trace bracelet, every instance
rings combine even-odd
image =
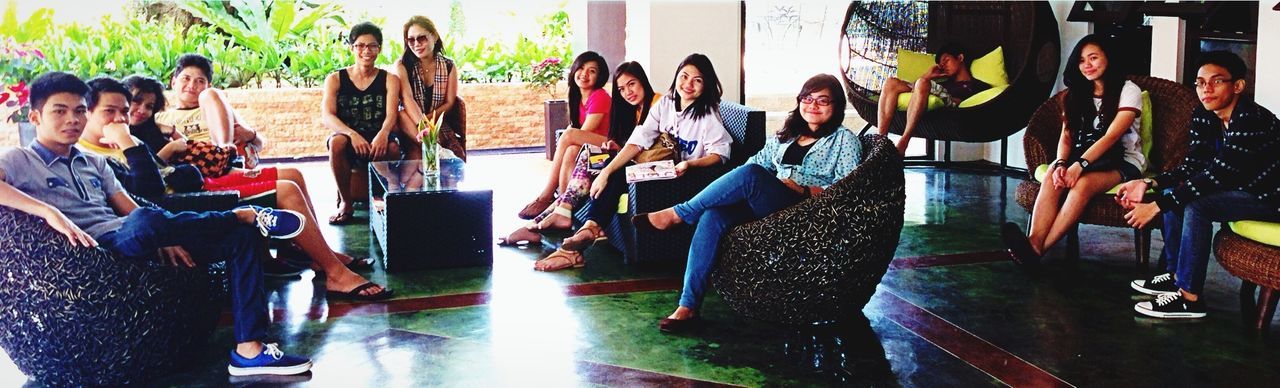
[[[1051,164],[1053,166],[1061,167],[1065,165],[1066,165],[1067,161],[1064,159],[1059,158],[1059,159],[1054,160]]]

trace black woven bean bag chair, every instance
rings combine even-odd
[[[190,359],[206,342],[217,321],[221,306],[222,268],[179,269],[160,265],[155,261],[143,262],[118,258],[101,248],[74,247],[40,218],[0,205],[0,345],[23,373],[47,386],[116,386],[144,382],[173,371],[181,360]]]
[[[894,255],[904,220],[904,184],[903,163],[893,144],[884,137],[870,134],[861,136],[864,155],[860,165],[852,172],[819,195],[759,220],[736,227],[722,240],[720,255],[712,276],[713,284],[725,301],[738,313],[767,321],[792,324],[803,324],[829,322],[861,316],[859,312],[874,292]]]

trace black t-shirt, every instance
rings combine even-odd
[[[797,138],[786,150],[780,163],[790,165],[800,165],[802,162],[804,157],[816,141],[813,142],[807,145],[801,145]]]

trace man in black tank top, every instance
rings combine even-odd
[[[330,153],[330,163],[339,191],[338,211],[328,219],[332,225],[349,222],[354,211],[351,201],[364,187],[352,187],[352,167],[362,169],[367,161],[399,158],[402,152],[396,127],[397,109],[399,105],[400,83],[398,77],[376,67],[375,62],[381,49],[382,37],[380,29],[371,23],[362,23],[353,27],[348,37],[355,64],[327,76],[324,85],[324,95],[321,112],[321,120],[329,134],[327,142]]]

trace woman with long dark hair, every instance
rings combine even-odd
[[[593,51],[587,51],[577,56],[568,72],[571,82],[568,93],[570,125],[559,137],[552,161],[552,167],[547,181],[539,195],[519,212],[518,217],[525,219],[533,219],[550,207],[555,198],[555,192],[564,193],[571,177],[570,172],[574,169],[575,157],[584,144],[602,144],[607,141],[611,103],[610,95],[602,89],[609,78],[609,71],[607,63],[601,55]]]
[[[582,252],[604,235],[601,225],[612,219],[617,208],[617,198],[626,191],[625,174],[615,174],[644,150],[652,146],[664,132],[672,136],[679,145],[675,151],[681,161],[675,165],[676,175],[683,175],[688,169],[706,167],[722,164],[728,160],[733,139],[726,130],[719,115],[719,104],[723,89],[709,58],[701,54],[691,54],[678,65],[667,96],[662,97],[652,107],[644,123],[636,127],[622,148],[600,172],[591,184],[588,221],[563,243],[560,248],[542,261],[547,270],[584,266]]]
[[[444,120],[439,131],[438,144],[449,150],[460,159],[466,159],[463,135],[466,128],[461,128],[462,122],[453,109],[457,101],[458,77],[454,61],[444,56],[442,39],[433,22],[425,16],[412,16],[403,26],[404,52],[395,65],[395,74],[400,80],[400,101],[404,109],[400,111],[398,120],[401,131],[410,139],[418,140],[418,123],[444,116]],[[409,159],[421,158],[421,147],[405,145]]]
[[[1033,208],[1029,234],[1024,234],[1015,223],[1006,223],[1002,229],[1002,238],[1014,261],[1024,265],[1036,265],[1046,250],[1062,238],[1077,222],[1092,197],[1123,182],[1139,178],[1147,163],[1141,152],[1138,131],[1142,103],[1140,87],[1127,80],[1109,39],[1099,35],[1087,35],[1075,47],[1063,75],[1067,91],[1060,101],[1063,107],[1063,125],[1057,150],[1057,159],[1050,164]]]
[[[654,91],[642,66],[636,62],[625,62],[617,67],[612,82],[612,98],[607,140],[601,145],[602,149],[614,154],[620,148],[618,144],[626,141],[631,135],[635,127],[644,122],[652,105],[662,96]],[[522,242],[539,242],[542,236],[534,231],[544,229],[565,229],[572,225],[572,212],[587,197],[590,184],[598,171],[593,172],[590,166],[589,153],[580,152],[575,159],[575,164],[568,183],[555,202],[534,219],[530,225],[518,229],[500,242],[504,245],[513,245]],[[547,263],[540,261],[534,268],[541,270],[548,270]]]
[[[734,226],[764,217],[821,193],[856,167],[862,155],[861,142],[857,135],[842,125],[847,101],[840,81],[829,74],[819,74],[806,81],[796,99],[796,105],[775,137],[769,138],[763,148],[743,165],[720,177],[688,201],[657,212],[637,215],[632,219],[637,228],[666,229],[678,223],[693,224],[695,229],[687,261],[683,290],[676,310],[658,323],[663,332],[681,332],[697,323],[697,312],[701,304],[710,270],[715,260],[720,239]]]

